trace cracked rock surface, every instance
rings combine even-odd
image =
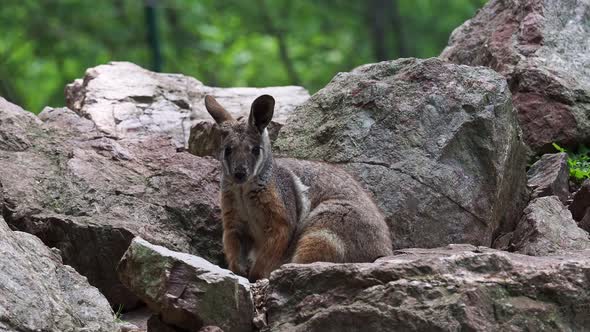
[[[267,308],[269,331],[309,332],[316,331],[570,331],[582,331],[590,325],[590,250],[570,252],[564,256],[534,257],[467,245],[453,245],[444,248],[399,250],[392,256],[379,259],[376,263],[348,264],[315,263],[305,265],[289,264],[272,273],[269,282],[268,293],[264,304]]]
[[[93,122],[66,108],[54,109],[46,108],[38,117],[0,98],[0,182],[2,186],[4,206],[3,215],[12,228],[37,235],[46,245],[60,249],[65,264],[71,265],[103,293],[112,305],[124,304],[125,309],[131,309],[139,300],[119,282],[115,268],[134,236],[139,235],[155,244],[160,244],[179,251],[197,254],[217,264],[222,264],[220,212],[218,201],[219,183],[218,164],[214,159],[197,157],[185,152],[178,152],[168,138],[153,135],[143,138],[113,138],[98,130]]]
[[[275,145],[278,155],[314,159],[342,165],[372,191],[388,222],[395,248],[441,246],[451,243],[466,243],[489,246],[496,235],[513,230],[525,205],[527,196],[524,146],[506,80],[491,69],[450,64],[437,59],[401,59],[361,66],[348,73],[340,73],[326,86],[295,111],[294,115],[281,131]]]

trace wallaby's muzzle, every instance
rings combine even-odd
[[[245,168],[239,167],[240,168],[236,168],[233,175],[235,183],[240,184],[244,183],[247,179],[247,172]]]

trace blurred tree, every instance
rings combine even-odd
[[[69,0],[2,0],[0,14],[0,94],[34,112],[39,112],[44,105],[64,105],[63,86],[74,79],[82,76],[85,69],[110,61],[131,61],[147,68],[157,68],[158,62],[163,72],[178,72],[193,76],[209,85],[226,86],[262,86],[296,84],[304,86],[313,92],[322,87],[339,71],[347,71],[361,64],[406,56],[427,57],[436,56],[446,44],[451,31],[473,15],[486,0],[371,0],[366,2],[342,0],[311,1],[271,0],[244,1],[240,0],[152,0],[136,1],[114,0],[95,1]],[[152,13],[156,29],[149,30]]]

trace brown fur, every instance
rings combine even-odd
[[[321,234],[326,230],[321,227],[312,227],[306,231],[297,242],[295,252],[292,259],[292,263],[310,263],[319,261],[336,262],[341,262],[344,258],[339,247],[327,237]]]
[[[317,261],[338,262],[367,262],[391,253],[391,240],[383,217],[369,195],[351,176],[341,169],[323,163],[290,159],[273,160],[268,135],[265,129],[272,117],[274,102],[271,96],[261,96],[254,101],[249,118],[235,120],[211,97],[207,97],[206,107],[223,130],[223,139],[220,159],[223,169],[221,203],[223,223],[223,247],[229,267],[232,271],[254,280],[269,276],[270,272],[287,262],[308,263]]]
[[[222,206],[224,237],[224,250],[230,270],[244,275],[248,274],[251,279],[258,279],[269,275],[271,271],[275,269],[282,264],[283,254],[287,248],[289,239],[289,228],[284,209],[279,200],[275,189],[272,187],[249,197],[254,207],[263,215],[268,216],[258,223],[257,227],[249,227],[248,222],[242,219],[235,211],[235,195],[230,192],[222,192]],[[239,266],[240,236],[245,236],[247,232],[252,247],[262,259],[257,259],[247,272],[242,270]]]

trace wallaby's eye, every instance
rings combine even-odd
[[[261,148],[260,146],[256,146],[252,148],[252,153],[256,156],[258,156],[260,154]]]
[[[231,146],[230,148],[229,146],[225,148],[224,154],[227,156],[229,156],[230,155],[232,151]]]

